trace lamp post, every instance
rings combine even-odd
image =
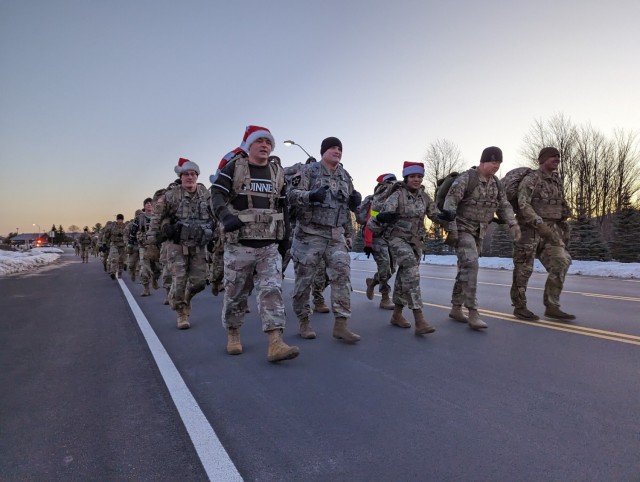
[[[312,163],[316,159],[312,156],[300,145],[291,140],[286,140],[285,142],[284,140],[284,145],[287,146],[295,145],[297,146],[305,152],[309,158],[309,159],[313,159]]]

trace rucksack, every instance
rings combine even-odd
[[[454,181],[461,174],[456,171],[453,171],[444,178],[438,180],[437,183],[435,197],[435,201],[438,208],[441,212],[443,210],[446,197]],[[465,197],[474,191],[479,182],[477,170],[473,168],[468,171],[470,172],[469,181],[465,190]]]
[[[501,181],[504,187],[507,199],[512,206],[514,213],[518,213],[518,190],[520,182],[530,173],[535,171],[528,167],[520,167],[511,170],[505,174]]]
[[[360,205],[356,208],[355,215],[356,222],[360,225],[365,225],[369,217],[372,202],[373,198],[373,195],[367,195],[362,201]]]

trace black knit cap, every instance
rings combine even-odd
[[[548,158],[558,156],[556,157],[560,157],[560,154],[558,150],[554,147],[545,147],[540,150],[540,152],[538,158],[538,162],[541,164],[545,162]]]
[[[321,156],[329,149],[338,146],[342,151],[342,144],[341,142],[338,138],[334,137],[328,137],[322,141],[321,148],[320,150]]]
[[[503,159],[502,152],[500,148],[493,146],[484,149],[481,156],[480,163],[497,161],[502,163]]]
[[[123,214],[117,214],[116,219],[119,220],[124,220],[124,218]]]
[[[143,201],[143,208],[147,203],[151,203],[153,202],[152,198],[149,197],[147,198]]]

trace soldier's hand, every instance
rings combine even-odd
[[[353,242],[351,237],[345,237],[345,241],[348,249],[351,250],[353,246]]]
[[[510,233],[513,240],[513,241],[518,242],[521,238],[521,230],[518,224],[513,224],[515,225],[510,226]]]
[[[453,221],[456,217],[456,212],[447,210],[443,210],[437,214],[437,218],[442,221],[449,222]]]
[[[395,221],[399,216],[399,213],[395,212],[380,212],[376,217],[377,221],[381,223],[391,223]]]
[[[547,240],[552,240],[554,237],[554,233],[552,228],[546,223],[542,222],[536,226],[537,230],[541,237],[545,238]]]
[[[456,231],[450,231],[447,233],[447,237],[445,241],[445,244],[452,247],[457,247],[459,239],[458,232]]]
[[[221,220],[225,232],[231,232],[239,230],[244,224],[237,216],[231,213],[227,213],[229,214],[225,214]]]
[[[329,186],[323,186],[310,191],[309,196],[309,201],[312,202],[317,202],[321,203],[325,200],[327,191],[329,190]]]
[[[372,248],[368,246],[365,246],[364,249],[364,253],[366,254],[367,258],[371,258],[370,257],[373,252]]]
[[[355,211],[361,203],[362,201],[362,195],[357,191],[355,189],[349,197],[348,202],[348,206],[350,210]]]

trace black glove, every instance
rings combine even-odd
[[[364,253],[366,254],[367,258],[371,258],[370,257],[373,252],[372,248],[371,247],[365,246],[364,249]]]
[[[441,212],[437,214],[437,218],[441,220],[446,222],[450,222],[454,220],[456,217],[456,212],[453,211],[443,210]]]
[[[323,186],[310,191],[309,197],[309,201],[312,202],[316,202],[320,203],[324,201],[326,197],[326,194],[329,189],[329,186]]]
[[[377,221],[381,223],[391,223],[395,221],[399,216],[399,213],[395,212],[380,212],[376,217]]]
[[[176,225],[168,223],[162,226],[162,232],[163,234],[167,239],[175,242],[175,238],[177,233]]]
[[[223,216],[221,220],[225,232],[231,232],[239,230],[244,224],[236,215],[229,213]]]
[[[355,189],[349,197],[348,202],[348,206],[350,210],[355,211],[361,203],[362,201],[362,195],[357,191]]]
[[[107,244],[103,244],[101,248],[101,251],[104,252],[108,252],[108,248]]]

